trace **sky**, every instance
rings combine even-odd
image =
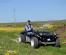
[[[0,0],[0,23],[14,22],[15,22],[14,13],[14,8],[16,11],[15,12],[16,22],[26,22],[27,20],[36,21],[43,21],[56,20],[61,20],[66,19],[66,0]]]

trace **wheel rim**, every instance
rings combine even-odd
[[[33,48],[34,44],[34,41],[32,39],[31,41],[31,45]]]
[[[21,37],[19,37],[19,42],[21,42]]]

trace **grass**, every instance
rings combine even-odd
[[[63,36],[66,36],[66,30],[60,34],[61,48],[58,48],[50,45],[46,46],[42,45],[38,48],[34,49],[35,48],[31,47],[29,43],[20,43],[18,42],[18,38],[20,35],[21,30],[24,30],[20,27],[24,27],[26,23],[17,23],[17,25],[15,26],[19,27],[15,29],[14,24],[15,23],[8,23],[4,24],[6,23],[1,23],[0,26],[0,55],[66,55],[66,37]],[[32,22],[33,26],[37,28],[38,28],[39,31],[39,27],[43,25],[48,22],[48,23],[53,24],[59,26],[61,24],[62,24],[66,25],[66,20],[64,21],[65,20],[61,21],[53,21],[39,22]],[[43,29],[45,30],[43,31],[48,31],[48,30]],[[53,29],[49,31],[54,31]],[[3,27],[8,27],[6,28]],[[35,25],[35,23],[36,23],[36,24]],[[12,28],[9,28],[10,27]],[[41,30],[42,30],[42,29],[41,28]],[[56,29],[55,28],[55,30],[56,30]],[[7,30],[7,31],[6,32],[6,30]],[[10,31],[9,32],[9,30],[10,30]]]
[[[59,48],[51,46],[43,46],[43,45],[36,49],[32,48],[29,43],[21,43],[14,41],[15,39],[17,39],[19,36],[20,31],[7,31],[9,32],[4,31],[0,31],[0,55],[6,55],[4,54],[8,52],[9,51],[13,51],[8,53],[10,54],[8,55],[66,55],[66,44],[61,43],[61,47],[62,48]],[[15,50],[16,53],[14,54],[15,53],[11,53]],[[61,37],[61,42],[62,42],[63,39]],[[14,39],[13,41],[12,39],[13,39]],[[65,32],[64,31],[64,33],[65,33]]]

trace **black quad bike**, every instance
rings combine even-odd
[[[39,31],[35,31],[37,32],[28,32],[24,34],[20,33],[21,36],[19,38],[19,42],[26,42],[30,43],[32,47],[36,48],[37,47],[41,44],[46,44],[44,45],[48,44],[52,44],[57,47],[60,47],[60,41],[56,34],[53,33],[52,35],[50,32]]]

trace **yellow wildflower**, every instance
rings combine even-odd
[[[13,50],[13,53],[16,54],[17,53],[16,50]]]
[[[5,55],[10,55],[10,53],[5,53]]]

